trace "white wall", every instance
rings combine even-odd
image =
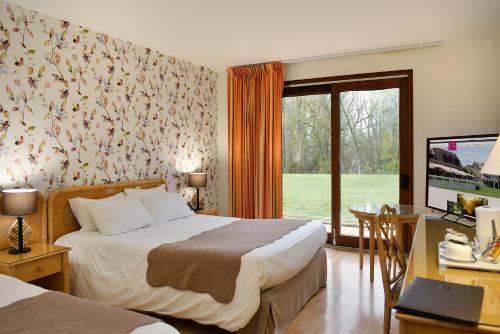
[[[227,76],[226,72],[217,72],[217,108],[218,112],[217,117],[217,166],[216,164],[217,181],[216,185],[219,192],[219,207],[222,215],[228,215],[228,125],[227,102]]]
[[[496,85],[497,107],[497,129],[500,133],[500,30],[497,35],[496,42],[495,41],[496,47],[495,57],[496,71]]]
[[[440,46],[422,49],[336,58],[316,61],[288,64],[286,70],[286,80],[290,80],[403,69],[414,69],[414,74],[414,190],[415,204],[424,206],[425,202],[425,185],[426,137],[493,133],[500,129],[496,124],[495,73],[495,40],[490,40],[450,43]],[[227,107],[218,111],[218,131],[224,138],[218,138],[218,154],[227,159]],[[220,206],[227,205],[228,196],[224,191],[227,187],[227,181],[222,179],[227,176],[227,162],[224,176],[219,174]],[[223,161],[221,157],[218,165],[222,171]],[[224,99],[221,93],[219,91],[219,98]],[[224,124],[220,123],[223,118]]]

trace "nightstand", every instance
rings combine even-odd
[[[197,211],[194,212],[197,214],[210,215],[217,216],[221,213],[220,212],[218,208],[207,208],[205,209],[201,209]]]
[[[8,249],[0,252],[0,273],[15,277],[22,280],[42,287],[50,290],[54,290],[69,293],[70,291],[70,279],[68,255],[70,248],[42,242],[29,244],[31,251],[23,254],[9,254]]]

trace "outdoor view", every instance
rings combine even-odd
[[[399,199],[399,89],[393,89],[370,91],[348,91],[340,94],[341,126],[340,140],[341,144],[341,221],[344,234],[358,233],[348,227],[359,226],[348,210],[351,205],[369,202],[397,203]],[[303,217],[319,219],[331,224],[331,181],[330,168],[331,164],[330,121],[330,94],[283,98],[283,212],[285,217]]]
[[[355,204],[371,202],[382,203],[399,203],[399,89],[386,89],[384,90],[362,91],[351,91],[340,93],[341,129],[341,155],[340,159],[341,175],[341,218],[342,226],[358,226],[357,222],[349,212],[349,207]]]
[[[331,219],[331,133],[330,94],[316,95],[296,97],[285,97],[282,101],[282,146],[283,194],[283,216],[288,217],[302,217],[320,219],[330,223]]]

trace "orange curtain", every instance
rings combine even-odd
[[[229,208],[231,216],[246,218],[282,218],[282,166],[281,156],[282,152],[281,103],[284,81],[285,64],[271,63],[231,68],[227,69],[228,83],[229,176]]]

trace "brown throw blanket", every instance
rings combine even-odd
[[[142,314],[111,307],[87,300],[71,296],[60,292],[48,291],[37,296],[19,300],[7,306],[0,308],[0,333],[5,334],[24,334],[33,333],[56,334],[66,333],[71,334],[99,334],[103,333],[110,334],[128,334],[138,327],[158,322],[159,320]]]
[[[207,293],[220,303],[229,303],[233,298],[236,287],[236,280],[240,270],[242,256],[254,249],[270,244],[296,229],[306,224],[310,220],[286,219],[252,219],[246,220],[242,219],[221,227],[204,232],[183,241],[160,245],[149,252],[148,259],[147,281],[150,286],[155,287],[169,286],[181,290],[188,290],[200,293]]]

